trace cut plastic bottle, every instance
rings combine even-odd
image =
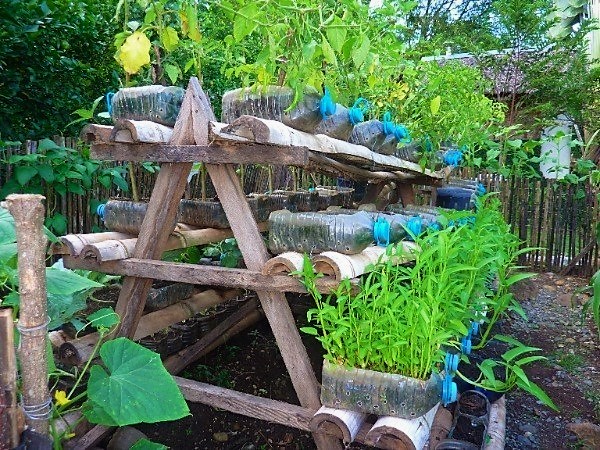
[[[336,109],[334,114],[322,120],[317,126],[314,131],[315,134],[323,134],[333,138],[348,141],[354,127],[350,121],[347,108],[340,104],[336,104]]]
[[[397,139],[392,135],[385,135],[383,122],[376,120],[370,120],[358,124],[354,127],[350,136],[349,141],[351,143],[364,146],[378,153],[386,155],[393,155],[396,151],[398,143]]]
[[[305,93],[299,103],[290,110],[292,104],[294,100],[294,91],[290,88],[283,86],[269,86],[262,88],[242,88],[226,92],[223,96],[222,103],[222,122],[231,123],[236,119],[244,115],[249,115],[265,119],[276,120],[298,130],[313,133],[315,129],[322,119],[319,109],[320,95],[314,90]]]
[[[125,88],[120,89],[112,98],[111,103],[111,116],[114,122],[119,119],[144,120],[151,121],[168,126],[174,126],[176,120],[179,113],[185,92],[185,90],[179,87],[173,86],[151,85],[152,86],[145,86]]]

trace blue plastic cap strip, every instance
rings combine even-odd
[[[459,354],[452,353],[448,352],[446,354],[444,363],[445,367],[444,368],[446,373],[451,375],[455,373],[458,368],[458,363],[459,365],[460,358]]]
[[[112,99],[114,96],[115,95],[114,92],[108,92],[105,97],[106,104],[107,110],[109,115],[112,115]]]
[[[104,220],[104,218],[105,204],[101,204],[97,206],[96,212],[100,218],[100,219]]]
[[[407,229],[411,234],[415,236],[419,236],[421,234],[422,230],[422,221],[421,217],[417,216],[414,216],[409,219],[405,225]]]
[[[336,113],[337,105],[333,100],[330,93],[329,89],[325,87],[325,94],[321,99],[319,105],[319,110],[322,118],[324,119],[331,116]]]
[[[476,191],[477,195],[481,196],[486,194],[487,191],[485,187],[482,183],[478,183],[477,186]]]
[[[468,336],[461,339],[461,352],[467,355],[471,354],[472,347],[472,343],[470,337]]]
[[[370,106],[369,102],[365,98],[360,97],[355,101],[354,105],[350,108],[348,112],[350,121],[352,125],[356,125],[364,121],[364,114],[369,110]]]
[[[463,153],[459,150],[453,149],[447,151],[444,155],[444,163],[450,166],[458,166],[461,162],[463,157]]]
[[[374,223],[373,228],[373,236],[376,243],[379,246],[387,247],[390,242],[390,224],[383,217],[379,217]]]
[[[458,391],[456,383],[452,381],[452,376],[446,375],[443,381],[442,386],[442,404],[445,406],[456,401],[458,396]]]

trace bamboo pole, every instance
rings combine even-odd
[[[15,349],[14,342],[14,331],[13,324],[12,309],[0,309],[0,450],[5,450],[12,449],[18,446],[19,442],[19,431],[17,421],[17,391],[16,380],[17,370]]]
[[[47,328],[49,321],[47,310],[45,269],[46,239],[43,230],[44,213],[43,196],[35,194],[12,194],[7,197],[6,202],[9,211],[14,218],[16,227],[18,256],[20,304],[19,319],[17,326],[20,333],[19,356],[22,380],[23,408],[26,414],[26,423],[32,430],[48,436],[51,405],[47,381],[47,369],[46,348]]]

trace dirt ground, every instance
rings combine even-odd
[[[528,322],[513,316],[501,322],[499,332],[512,335],[527,344],[542,348],[547,360],[534,364],[528,371],[530,378],[543,388],[560,408],[557,413],[542,405],[534,398],[520,391],[510,392],[507,397],[506,449],[549,449],[600,448],[600,438],[593,424],[600,425],[600,347],[597,333],[590,320],[582,324],[580,319],[583,296],[576,297],[575,305],[571,306],[571,295],[576,288],[586,284],[587,280],[539,273],[534,279],[522,283],[515,291],[529,317]],[[314,443],[308,433],[197,404],[190,404],[191,415],[179,421],[138,426],[151,440],[162,443],[173,449],[187,450],[200,449],[234,450],[273,449],[314,449]],[[278,400],[298,403],[291,382],[267,322],[263,320],[256,326],[244,332],[184,371],[182,376]],[[309,297],[290,297],[290,303],[299,327],[305,324],[305,313],[310,304]],[[316,373],[320,373],[321,351],[319,343],[309,336],[302,335]],[[351,446],[356,449],[367,447]]]

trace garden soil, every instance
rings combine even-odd
[[[590,320],[581,323],[581,304],[587,297],[583,295],[572,296],[576,289],[587,284],[587,280],[544,273],[522,283],[514,291],[528,315],[528,322],[514,315],[500,322],[498,332],[512,335],[527,344],[541,348],[548,359],[535,364],[527,370],[529,377],[543,388],[559,407],[559,411],[555,412],[524,392],[514,391],[506,395],[507,414],[506,449],[549,449],[600,448],[600,348],[597,331]],[[138,426],[151,440],[162,443],[173,449],[187,450],[204,449],[228,450],[279,449],[315,449],[309,433],[227,412],[198,404],[190,404],[191,415],[179,421]],[[298,403],[292,385],[267,322],[263,320],[185,370],[181,376],[277,400]],[[310,306],[310,299],[305,296],[290,296],[289,301],[299,326],[306,325],[306,311]],[[318,342],[309,336],[302,335],[316,373],[320,373],[322,353]],[[365,446],[353,445],[352,449],[365,449]]]

